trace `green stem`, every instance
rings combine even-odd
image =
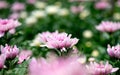
[[[3,68],[1,71],[1,75],[5,75],[5,72]]]

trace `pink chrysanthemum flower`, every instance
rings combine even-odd
[[[24,3],[16,2],[12,5],[11,11],[12,10],[14,12],[16,12],[21,11],[25,9],[25,4]]]
[[[49,48],[57,49],[70,48],[74,46],[78,41],[78,39],[76,38],[71,38],[71,34],[69,35],[66,33],[58,33],[57,31],[52,33],[48,32],[44,32],[40,34],[39,33],[40,38],[40,42],[41,40],[45,45],[46,46]]]
[[[20,24],[17,20],[9,19],[0,19],[0,37],[4,36],[4,34],[7,30],[8,31],[13,34],[14,33],[10,32],[14,30],[15,33],[15,28],[19,26],[20,26]]]
[[[19,19],[19,13],[15,13],[17,12],[10,14],[9,18],[12,19],[17,20],[15,19]]]
[[[6,56],[3,54],[1,54],[0,57],[0,69],[4,68],[4,64],[6,59]]]
[[[120,7],[120,0],[117,1],[117,6]]]
[[[56,34],[56,31],[55,33],[51,33],[47,31],[48,32],[39,33],[37,37],[41,38],[40,39],[40,42],[44,44],[46,43],[48,38],[54,34]]]
[[[118,22],[114,22],[106,21],[102,21],[102,23],[101,23],[97,26],[96,27],[97,30],[104,32],[112,32],[116,31],[120,29],[120,23]]]
[[[107,51],[110,56],[113,57],[120,58],[120,45],[112,46],[112,48],[109,44],[107,50]]]
[[[71,9],[72,12],[75,13],[80,13],[82,10],[83,12],[84,6],[77,6],[79,7],[75,6],[72,6]]]
[[[110,7],[110,4],[106,1],[100,1],[96,3],[95,6],[96,9],[105,9]]]
[[[27,3],[30,4],[34,4],[37,0],[27,0]]]
[[[0,1],[0,9],[3,9],[8,8],[8,3],[5,1]]]
[[[91,62],[88,66],[87,64],[87,68],[90,74],[95,75],[107,75],[117,71],[119,68],[113,68],[112,65],[110,65],[107,61],[104,65],[102,62],[99,64],[95,62]]]
[[[18,62],[19,64],[23,62],[24,60],[28,60],[32,54],[33,53],[29,50],[22,50],[18,56],[18,60],[20,60]]]
[[[37,60],[34,58],[33,58],[30,63],[29,66],[29,75],[88,75],[85,67],[75,60],[77,58],[73,59],[75,58],[67,58],[69,59],[63,58],[58,58],[51,61],[45,60],[47,59],[42,58],[38,60]]]
[[[14,58],[18,55],[19,51],[19,50],[16,45],[14,46],[13,47],[6,44],[4,48],[4,46],[1,46],[1,53],[6,55],[7,60],[9,58]]]

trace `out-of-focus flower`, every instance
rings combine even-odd
[[[19,50],[16,45],[14,46],[13,47],[6,44],[5,47],[1,46],[1,53],[6,55],[6,58],[14,58],[18,55],[19,51]]]
[[[39,34],[38,34],[30,45],[31,46],[40,46],[41,45],[40,38]]]
[[[0,69],[4,68],[4,64],[6,59],[6,56],[3,54],[1,54],[0,57]]]
[[[8,17],[11,19],[15,19],[15,20],[19,18],[19,13],[13,13]]]
[[[87,60],[90,62],[94,62],[95,60],[95,58],[93,57],[91,57]]]
[[[37,18],[33,17],[35,16],[29,16],[31,17],[27,17],[25,20],[25,24],[26,22],[27,26],[30,26],[36,23],[37,22]]]
[[[47,6],[45,9],[46,13],[50,15],[53,15],[58,13],[60,8],[59,7],[54,5],[54,7],[52,4],[51,6]]]
[[[113,17],[114,17],[115,20],[120,20],[120,13],[114,13]]]
[[[13,29],[9,30],[10,35],[11,34],[14,34],[16,30],[14,29]]]
[[[77,6],[79,7],[75,6],[72,6],[71,9],[72,12],[75,13],[79,13],[83,11],[84,7],[85,6]]]
[[[42,10],[36,10],[32,12],[32,16],[36,17],[37,18],[44,18],[46,16],[46,12]]]
[[[20,11],[19,17],[23,19],[27,18],[27,12],[26,11],[22,11],[21,13]]]
[[[89,41],[88,41],[85,43],[86,47],[91,47],[92,45],[93,44]]]
[[[120,0],[117,1],[117,6],[120,7]]]
[[[30,4],[34,4],[37,0],[27,0],[27,3]]]
[[[81,55],[78,59],[77,61],[82,64],[85,64],[87,59],[86,60],[86,56],[85,55]]]
[[[4,36],[4,33],[7,31],[13,30],[14,29],[19,26],[20,26],[20,24],[17,20],[9,19],[0,19],[0,37]]]
[[[43,41],[44,44],[45,42],[45,44],[48,48],[61,49],[66,48],[70,48],[74,46],[78,41],[78,39],[76,38],[71,38],[71,35],[69,35],[66,33],[59,33],[56,31],[57,32],[49,33],[51,32],[46,32],[45,34],[45,32],[41,34],[40,33],[41,41]],[[47,35],[46,36],[46,34],[47,34]]]
[[[86,10],[84,10],[80,13],[79,17],[82,19],[86,19],[85,18],[90,15],[90,11]]]
[[[95,4],[95,8],[98,9],[103,9],[110,8],[110,6],[109,2],[105,1],[99,1]]]
[[[95,62],[90,62],[89,66],[88,64],[87,67],[87,68],[90,74],[95,75],[107,75],[117,71],[119,68],[113,68],[112,65],[110,65],[107,61],[104,65],[102,62],[99,64]]]
[[[5,1],[0,1],[0,9],[3,9],[8,8],[8,3]]]
[[[41,1],[37,1],[35,4],[35,7],[40,9],[44,9],[46,7],[46,3]]]
[[[120,29],[120,23],[118,22],[114,22],[106,21],[102,21],[102,23],[101,23],[97,26],[96,27],[97,30],[104,32],[112,32],[116,31]]]
[[[76,58],[58,58],[51,61],[47,61],[46,59],[42,58],[38,60],[37,60],[34,58],[33,58],[30,63],[29,66],[29,75],[87,75],[87,71],[85,67],[78,62]]]
[[[79,52],[79,51],[76,46],[73,46],[73,52],[71,53],[76,54]]]
[[[113,57],[120,58],[120,45],[112,46],[112,48],[109,44],[107,50],[107,51],[110,56]]]
[[[93,35],[92,31],[88,30],[85,30],[83,33],[83,37],[87,38],[91,38]]]
[[[52,33],[51,33],[47,31],[47,32],[40,33],[38,34],[30,45],[33,46],[41,46],[46,44],[47,40],[48,37],[51,36]]]
[[[100,54],[99,53],[97,50],[93,50],[92,54],[90,54],[94,57],[96,57]]]
[[[19,2],[15,2],[12,6],[11,10],[14,12],[16,12],[21,11],[25,9],[25,5],[24,4]]]
[[[62,8],[64,9],[59,9],[58,15],[61,16],[67,16],[69,13],[68,9]]]
[[[20,60],[18,62],[19,64],[23,62],[25,60],[27,60],[31,57],[32,53],[30,50],[22,50],[18,56],[18,60]]]
[[[63,4],[59,1],[57,1],[56,3],[55,1],[55,6],[61,7],[62,5]]]

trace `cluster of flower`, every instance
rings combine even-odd
[[[65,33],[58,33],[58,31],[51,33],[50,32],[46,32],[40,33],[38,34],[35,40],[39,41],[41,44],[41,46],[45,46],[49,48],[56,49],[64,50],[66,48],[70,48],[74,46],[76,43],[77,45],[78,39],[76,38],[71,38],[71,35],[69,35]],[[33,43],[30,45],[34,45],[32,46],[36,45],[36,43],[34,40]]]
[[[79,59],[81,58],[73,56],[65,57],[57,57],[55,56],[51,57],[51,54],[50,56],[51,58],[43,59],[45,58],[35,59],[37,58],[32,58],[32,59],[29,64],[29,75],[107,75],[117,71],[120,68],[113,68],[112,65],[107,62],[104,65],[102,62],[98,63],[94,62],[90,62],[90,64],[86,65],[85,64],[81,64],[80,60]]]
[[[19,52],[19,47],[18,49],[16,45],[12,46],[10,46],[6,44],[5,47],[1,45],[0,48],[1,46],[0,51],[1,49],[0,62],[0,69],[5,68],[6,68],[8,67],[4,65],[5,63],[8,59],[12,59],[12,60],[17,57],[18,58],[18,62],[19,64],[23,62],[25,60],[29,59],[32,54],[32,52],[28,50],[21,50],[23,51]]]
[[[81,75],[107,75],[111,73],[115,72],[120,68],[113,68],[112,65],[107,62],[104,64],[103,62],[97,63],[93,61],[89,62],[91,63],[87,65],[83,64],[82,65],[80,61],[84,61],[82,60],[80,60],[79,56],[78,58],[74,57],[70,57],[64,58],[66,57],[60,57],[60,58],[58,57],[54,59],[55,56],[54,56],[51,58],[46,59],[42,58],[39,59],[33,58],[31,61],[29,65],[29,74],[32,75],[39,75],[37,74],[42,75],[76,75],[74,74]],[[49,33],[51,32],[46,32],[40,33],[37,35],[35,39],[31,45],[34,46],[46,46],[48,48],[59,49],[66,48],[67,51],[67,48],[70,48],[75,45],[78,41],[78,39],[74,38],[70,38],[71,35],[66,36],[68,35],[65,33],[59,33],[56,31],[57,32]],[[120,46],[110,48],[110,45],[107,50],[110,55],[110,56],[115,57],[119,56],[119,52]],[[106,24],[108,24],[107,22]],[[109,30],[109,27],[108,28]]]

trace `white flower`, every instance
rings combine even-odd
[[[81,55],[77,61],[82,64],[85,64],[87,59],[86,60],[86,56],[84,55],[82,55],[82,57]]]
[[[79,17],[82,19],[84,19],[91,14],[90,13],[88,10],[84,10],[80,13]]]
[[[27,16],[27,12],[26,11],[22,11],[19,16],[20,18],[25,19]]]
[[[30,45],[31,46],[40,46],[41,42],[40,44],[40,39],[38,34],[36,37]]]
[[[35,7],[40,9],[44,9],[46,7],[46,3],[41,1],[37,1],[35,4]]]
[[[115,20],[120,20],[120,13],[114,13],[113,17],[114,17]]]
[[[60,9],[58,13],[58,15],[63,16],[67,16],[69,13],[68,9],[64,8],[62,9]]]
[[[37,19],[35,17],[31,16],[27,18],[26,18],[25,22],[28,26],[36,23],[37,21]]]
[[[92,54],[90,54],[94,57],[100,56],[99,55],[99,54],[98,50],[93,50]]]
[[[95,60],[95,58],[93,57],[91,57],[89,58],[88,59],[89,62],[94,62]]]
[[[36,10],[32,12],[32,16],[36,17],[37,18],[44,18],[46,15],[45,11],[41,10]]]
[[[59,9],[59,7],[57,6],[50,5],[52,6],[47,6],[45,9],[47,14],[53,15],[54,14],[58,13]]]
[[[88,30],[85,30],[83,33],[83,37],[87,38],[91,38],[93,36],[92,31]]]

